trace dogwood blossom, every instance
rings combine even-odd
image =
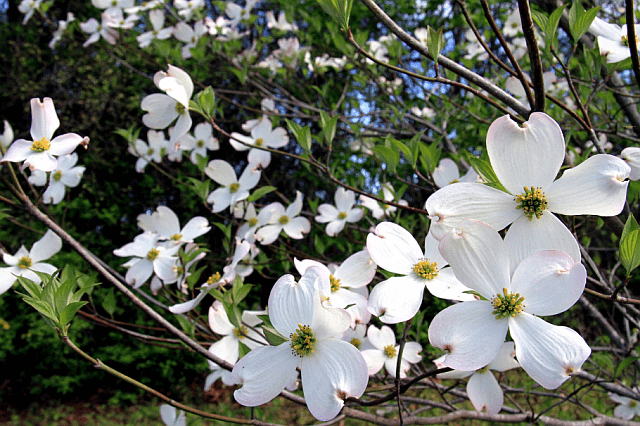
[[[271,156],[271,152],[250,147],[254,146],[261,149],[262,147],[275,149],[283,147],[287,145],[289,141],[285,128],[279,127],[272,129],[271,122],[268,118],[264,117],[251,130],[251,137],[234,132],[231,135],[230,143],[235,150],[240,151],[244,151],[250,149],[248,156],[248,161],[257,165],[261,165],[264,169],[270,164]]]
[[[4,119],[4,130],[2,134],[0,134],[0,144],[1,144],[3,148],[8,148],[10,146],[14,139],[14,134],[13,130],[11,126],[6,119],[5,121]]]
[[[257,222],[267,224],[256,231],[255,239],[262,244],[266,245],[274,242],[282,230],[290,237],[296,239],[302,239],[304,235],[310,231],[311,225],[308,219],[299,215],[302,209],[302,202],[303,196],[301,192],[297,190],[294,202],[285,209],[281,203],[277,202],[271,204],[262,209],[258,215]]]
[[[49,185],[43,195],[43,202],[46,204],[57,204],[63,200],[66,191],[66,187],[72,188],[78,186],[85,170],[85,166],[75,166],[78,160],[78,156],[75,152],[71,154],[59,157],[57,168],[51,174],[49,181]],[[36,186],[44,186],[47,182],[47,173],[40,170],[34,170],[28,179],[30,183]]]
[[[24,25],[31,17],[35,11],[41,6],[42,0],[22,0],[18,6],[18,10],[25,15],[22,24]]]
[[[69,133],[52,138],[60,123],[51,98],[44,98],[42,102],[38,97],[30,101],[32,117],[32,122],[30,131],[33,142],[22,139],[15,140],[0,161],[0,162],[17,162],[24,161],[23,168],[29,166],[31,170],[51,171],[56,169],[58,162],[55,156],[68,155],[80,144],[87,145],[90,138],[84,138],[74,133]]]
[[[184,60],[192,57],[191,49],[195,47],[199,39],[209,31],[203,20],[195,21],[193,28],[184,22],[179,22],[176,26],[173,33],[175,38],[185,43],[182,49],[182,56]]]
[[[621,152],[621,156],[623,160],[627,162],[631,169],[629,179],[634,181],[640,179],[640,148],[636,147],[627,147]]]
[[[14,256],[6,252],[2,252],[3,260],[9,267],[0,268],[0,294],[6,292],[14,283],[18,277],[24,277],[37,283],[41,282],[40,278],[32,271],[42,272],[48,274],[54,273],[57,269],[56,267],[43,261],[48,259],[58,252],[62,247],[62,241],[60,237],[49,229],[42,238],[33,244],[31,250],[27,251],[25,247],[21,246]]]
[[[426,238],[424,253],[413,236],[401,226],[390,222],[384,222],[377,225],[374,233],[370,233],[367,238],[367,249],[374,262],[387,271],[403,275],[390,278],[376,285],[370,294],[368,307],[369,311],[385,323],[396,323],[405,321],[415,316],[421,306],[425,285],[431,294],[439,298],[462,301],[474,299],[473,295],[463,293],[470,290],[457,279],[451,269],[446,267],[448,263],[440,254],[437,247],[438,243],[429,233]]]
[[[486,366],[478,370],[472,371],[468,371],[454,370],[436,375],[440,379],[461,379],[471,376],[467,384],[467,394],[476,411],[485,412],[491,415],[497,414],[502,408],[504,401],[504,394],[494,375],[489,370],[501,372],[520,367],[518,363],[514,358],[515,354],[515,346],[513,342],[505,342],[499,352],[495,359]],[[446,366],[442,363],[446,355],[433,361],[439,369]]]
[[[165,12],[161,9],[154,9],[149,12],[149,20],[153,29],[137,36],[137,40],[140,48],[148,47],[154,39],[164,40],[170,37],[173,33],[174,29],[171,27],[163,28],[165,19]]]
[[[379,220],[394,213],[397,209],[397,207],[382,203],[380,203],[372,198],[364,196],[360,196],[361,205],[369,209],[374,217]],[[395,201],[395,192],[390,183],[384,183],[381,188],[382,198],[386,201]],[[402,205],[408,205],[407,200],[399,200],[398,203]]]
[[[194,131],[194,136],[188,133],[183,136],[178,142],[182,150],[190,151],[190,159],[193,164],[197,164],[198,156],[206,157],[209,151],[214,151],[219,150],[219,141],[213,135],[212,127],[210,123],[203,122],[195,126]]]
[[[168,148],[168,142],[165,137],[164,132],[161,131],[149,130],[147,134],[148,143],[140,139],[136,140],[133,145],[130,145],[128,149],[129,153],[139,158],[136,162],[135,168],[138,173],[143,173],[146,165],[152,161],[158,163],[162,163],[162,155]]]
[[[338,338],[350,326],[350,318],[346,310],[331,307],[325,298],[330,292],[329,279],[315,268],[311,266],[297,283],[291,275],[282,276],[272,288],[269,298],[269,318],[275,329],[283,336],[288,336],[288,340],[278,346],[265,346],[255,349],[238,361],[232,372],[235,382],[241,384],[241,388],[234,392],[235,400],[244,406],[255,406],[263,404],[276,397],[290,381],[296,370],[300,368],[304,396],[311,414],[320,421],[329,421],[339,413],[348,397],[359,397],[364,393],[368,380],[368,368],[360,352],[352,345]]]
[[[396,374],[398,359],[398,354],[400,345],[396,345],[396,339],[393,330],[387,326],[383,326],[379,329],[373,325],[370,325],[367,332],[369,343],[375,348],[363,350],[362,354],[367,364],[369,375],[376,374],[384,366],[387,372],[390,376],[395,378]],[[422,357],[420,354],[422,347],[419,343],[413,342],[405,342],[405,344],[402,355],[400,371],[400,378],[405,378],[410,368],[410,364],[414,364],[421,361]]]
[[[91,18],[87,21],[79,24],[82,31],[90,35],[90,37],[84,42],[83,47],[85,47],[100,40],[101,37],[110,44],[115,45],[119,35],[115,29],[109,27],[108,23],[113,20],[113,17],[105,13],[102,13],[101,18],[101,24],[95,18]]]
[[[152,232],[158,234],[160,240],[169,240],[172,245],[193,242],[194,239],[208,232],[211,228],[207,219],[200,216],[194,217],[181,229],[178,216],[169,208],[165,206],[159,206],[152,215],[142,214],[137,217],[138,226],[146,232]]]
[[[224,160],[211,160],[205,170],[206,175],[223,187],[214,190],[208,197],[207,202],[213,205],[213,212],[217,213],[229,207],[233,208],[237,202],[246,199],[249,195],[249,190],[255,187],[259,181],[262,173],[256,169],[256,165],[250,163],[247,165],[240,178],[238,179],[232,166]]]
[[[640,404],[638,400],[623,396],[610,392],[608,395],[611,400],[619,404],[614,410],[614,416],[621,419],[628,420],[632,420],[636,416],[640,415]],[[638,388],[634,388],[634,392],[638,393]]]
[[[287,20],[285,12],[281,11],[278,16],[278,18],[276,21],[273,11],[268,11],[266,14],[267,28],[274,28],[281,31],[296,31],[299,29],[295,23],[291,24]]]
[[[575,261],[580,261],[580,249],[573,235],[567,228],[552,212],[568,215],[593,214],[603,216],[618,215],[624,206],[630,168],[624,161],[611,155],[594,155],[576,167],[566,170],[560,179],[554,180],[565,158],[565,145],[562,131],[557,123],[545,113],[535,112],[521,127],[507,116],[500,117],[490,126],[486,141],[489,158],[497,177],[508,193],[480,183],[460,183],[441,188],[427,200],[426,207],[432,220],[431,231],[436,239],[441,239],[448,230],[456,228],[461,221],[467,218],[478,219],[499,230],[511,224],[505,240],[519,242],[512,247],[518,251],[516,259],[521,261],[530,254],[542,250],[559,250],[569,254]]]
[[[125,277],[126,282],[135,288],[139,287],[147,281],[154,273],[166,283],[175,282],[177,275],[177,271],[175,268],[177,260],[176,254],[181,247],[178,245],[167,247],[158,245],[159,235],[146,232],[135,237],[133,242],[129,243],[122,247],[113,251],[116,256],[125,257],[131,257],[133,258],[122,266],[129,267]]]
[[[565,253],[555,250],[538,251],[519,262],[514,262],[514,256],[496,230],[482,222],[469,219],[462,222],[459,230],[452,230],[442,238],[439,247],[441,253],[449,262],[454,273],[459,280],[482,296],[482,300],[468,301],[451,306],[437,314],[431,323],[428,332],[431,345],[449,352],[442,363],[454,369],[471,371],[479,369],[490,363],[498,354],[509,331],[516,347],[516,356],[521,366],[534,380],[547,389],[555,389],[570,377],[571,373],[578,371],[592,351],[582,337],[570,328],[552,325],[538,317],[557,314],[568,310],[580,297],[586,284],[586,268]],[[517,265],[512,273],[512,262]]]
[[[621,27],[615,24],[610,24],[596,17],[593,21],[589,29],[590,33],[597,37],[598,44],[601,55],[605,55],[608,63],[615,63],[625,60],[631,56],[628,37],[627,28],[626,24]],[[640,24],[635,24],[635,30],[636,38],[635,43],[638,44],[638,34],[640,34]]]
[[[432,176],[435,183],[440,189],[448,185],[459,182],[480,182],[481,180],[477,172],[471,167],[470,167],[465,175],[461,177],[457,164],[452,160],[448,158],[443,158],[435,169]]]
[[[184,411],[180,410],[179,411],[174,407],[170,405],[166,404],[161,404],[160,409],[160,413],[161,419],[166,426],[186,426],[186,415]]]
[[[329,236],[335,236],[342,231],[347,222],[352,223],[358,222],[364,216],[364,210],[360,208],[354,208],[355,201],[355,192],[340,187],[336,190],[335,197],[336,206],[328,204],[321,204],[318,208],[319,215],[315,216],[315,220],[320,223],[327,223],[326,231]]]

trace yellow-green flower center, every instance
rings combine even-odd
[[[290,220],[288,216],[284,215],[282,215],[278,220],[279,223],[283,225],[286,225],[289,221]]]
[[[170,239],[174,241],[179,241],[182,237],[182,235],[180,234],[175,234],[171,236]]]
[[[628,36],[626,35],[622,35],[621,38],[622,44],[627,47],[629,47],[629,43]],[[638,43],[638,38],[637,34],[635,38],[636,42],[636,46]]]
[[[338,219],[346,219],[347,215],[348,214],[344,212],[340,212],[338,215]]]
[[[384,346],[384,351],[385,355],[389,358],[393,358],[397,355],[397,351],[394,346],[395,345],[389,345],[385,347]]]
[[[518,204],[515,209],[522,209],[525,216],[531,221],[535,215],[538,220],[543,214],[544,210],[546,210],[548,205],[546,198],[544,194],[539,187],[533,187],[529,188],[525,186],[523,194],[517,195],[514,199]]]
[[[182,276],[184,273],[184,268],[181,266],[175,266],[171,269],[176,273],[177,276]]]
[[[360,340],[356,338],[352,338],[350,342],[352,345],[358,349],[359,349],[361,345],[361,341]]]
[[[147,155],[149,156],[154,155],[152,154],[156,151],[152,148],[149,148],[147,151]]]
[[[453,180],[448,183],[450,184],[458,183],[461,182],[457,179],[453,179]]]
[[[218,272],[216,272],[208,278],[207,283],[208,285],[214,284],[220,281],[221,277],[220,273]]]
[[[233,183],[229,185],[229,189],[230,193],[236,193],[238,190],[240,185],[238,184],[240,183]]]
[[[43,152],[50,149],[50,141],[45,137],[42,138],[42,139],[34,141],[32,146],[30,149],[37,152]]]
[[[254,217],[254,218],[249,219],[248,223],[250,227],[253,227],[257,225],[258,221],[258,219]]]
[[[60,181],[60,180],[62,176],[62,172],[60,171],[55,171],[57,172],[53,173],[52,178],[55,181]]]
[[[478,373],[482,374],[487,372],[488,370],[488,365],[486,366],[481,368],[477,370],[477,374]]]
[[[291,347],[293,351],[293,354],[301,357],[311,355],[314,350],[314,344],[316,340],[313,336],[312,331],[309,326],[304,326],[298,323],[298,328],[295,332],[290,335],[291,343]]]
[[[185,106],[182,104],[178,102],[176,104],[175,110],[176,108],[176,112],[178,112],[178,114],[184,114],[185,112]]]
[[[246,326],[241,326],[238,328],[234,328],[233,330],[233,334],[239,339],[244,339],[244,338],[247,334],[248,330]]]
[[[204,147],[204,143],[205,144],[203,140],[198,140],[196,143],[197,147],[201,148]]]
[[[23,256],[25,257],[20,258],[17,264],[18,267],[22,269],[26,269],[32,266],[32,260],[27,256]]]
[[[157,258],[159,254],[159,250],[158,250],[154,248],[148,252],[147,256],[146,256],[149,261],[153,261]]]
[[[494,308],[492,314],[496,315],[496,319],[499,319],[507,317],[513,317],[522,312],[524,297],[521,297],[519,293],[508,293],[507,289],[503,287],[503,295],[497,294],[491,301]]]
[[[629,407],[631,408],[635,408],[638,404],[638,402],[634,400],[631,400],[629,403]]]
[[[257,138],[259,139],[256,139],[254,144],[258,147],[262,147],[264,143],[264,140],[261,138]]]
[[[333,274],[330,274],[330,279],[331,291],[334,292],[338,291],[340,288],[340,279],[336,278]]]
[[[417,275],[425,279],[430,280],[438,276],[437,262],[430,262],[426,259],[420,261],[414,265],[413,270]]]

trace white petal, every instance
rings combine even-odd
[[[337,209],[341,212],[348,212],[352,208],[355,203],[355,193],[342,187],[341,187],[336,190],[335,197],[336,205]]]
[[[496,230],[482,222],[469,219],[460,224],[461,232],[451,231],[442,238],[439,248],[442,255],[449,263],[456,277],[463,284],[478,292],[488,299],[501,292],[504,287],[510,290],[509,258],[506,245]]]
[[[185,226],[181,231],[182,239],[183,241],[190,242],[196,238],[208,232],[211,228],[207,219],[203,217],[198,216],[191,219]]]
[[[312,321],[314,288],[308,285],[299,285],[294,279],[292,275],[286,275],[277,280],[270,293],[268,304],[270,320],[276,330],[286,337],[295,332],[299,324],[310,326]]]
[[[368,370],[365,360],[357,349],[352,345],[341,340],[327,339],[316,343],[314,352],[311,356],[303,357],[301,364],[301,372],[304,395],[310,412],[317,419],[321,421],[328,421],[337,416],[344,404],[344,400],[349,397],[359,398],[365,391],[368,381]]]
[[[613,216],[619,214],[622,210],[626,201],[628,181],[624,182],[629,176],[631,168],[624,161],[611,155],[600,154],[591,157],[576,167],[565,171],[562,177],[551,185],[546,192],[549,210],[561,214],[570,215],[589,214],[603,216]]]
[[[263,404],[273,399],[284,389],[293,373],[300,363],[300,358],[293,356],[290,344],[286,342],[278,346],[263,346],[252,351],[239,360],[232,370],[233,381],[243,386],[234,392],[234,397],[240,404],[251,407]]]
[[[419,354],[422,350],[422,346],[416,342],[406,342],[404,347],[403,352],[402,358],[408,362],[413,363],[419,363],[422,359],[422,355]]]
[[[217,300],[210,306],[208,313],[208,321],[210,329],[215,333],[222,335],[228,335],[232,334],[234,327],[230,322],[227,315],[222,303]]]
[[[278,237],[283,228],[283,226],[279,224],[269,225],[259,228],[255,235],[256,240],[262,244],[267,245],[273,243]]]
[[[522,215],[521,211],[516,208],[516,204],[512,195],[479,183],[461,183],[447,186],[437,191],[428,198],[425,206],[432,220],[430,231],[436,239],[440,240],[448,230],[457,228],[462,220],[472,218],[487,223],[497,230],[501,230]]]
[[[331,236],[335,236],[341,232],[344,228],[346,221],[344,220],[335,220],[328,223],[325,229],[327,235]]]
[[[365,349],[361,353],[367,365],[368,369],[368,374],[371,375],[378,373],[383,367],[387,358],[383,351],[379,349]]]
[[[32,121],[30,133],[34,141],[44,138],[51,140],[54,133],[60,125],[60,123],[51,98],[45,98],[41,102],[39,98],[34,98],[30,101],[32,117]]]
[[[376,285],[371,292],[369,298],[368,309],[374,315],[378,316],[382,322],[392,324],[406,321],[415,316],[421,306],[426,280],[420,278],[415,275],[411,275],[403,277],[393,277]]]
[[[40,240],[33,244],[29,257],[30,257],[33,263],[36,263],[48,259],[62,249],[62,241],[60,237],[49,229]]]
[[[328,306],[321,300],[321,291],[315,291],[314,296],[313,317],[310,325],[314,335],[318,340],[333,337],[338,337],[351,326],[352,321],[351,317],[347,311],[341,308]],[[308,270],[313,270],[313,267]]]
[[[18,162],[23,161],[34,152],[30,149],[33,145],[33,142],[30,142],[24,139],[19,139],[14,141],[5,154],[2,158],[1,162]]]
[[[444,361],[444,365],[455,369],[467,371],[479,369],[487,365],[495,358],[503,344],[508,330],[508,322],[505,318],[497,320],[492,313],[493,307],[490,301],[468,301],[451,306],[437,314],[431,323],[428,332],[431,345],[449,352]]]
[[[57,137],[51,140],[51,146],[48,152],[52,155],[60,156],[65,155],[71,154],[74,149],[82,142],[83,142],[84,138],[74,133],[68,133]]]
[[[414,265],[420,261],[423,257],[422,249],[413,236],[406,230],[402,227],[392,222],[384,222],[377,225],[374,234],[370,233],[367,237],[367,249],[371,257],[375,263],[384,269],[394,273],[407,275],[412,273]]]
[[[238,181],[242,189],[248,190],[255,187],[259,181],[261,176],[261,172],[255,169],[255,164],[249,163],[243,172]]]
[[[375,275],[377,266],[366,249],[353,254],[347,258],[338,268],[333,276],[341,280],[341,285],[351,288],[358,288],[369,284]]]
[[[487,151],[489,155],[491,164],[499,180],[510,193],[517,195],[523,191],[524,186],[547,188],[554,180],[564,160],[565,143],[561,128],[554,119],[543,113],[533,113],[521,127],[507,115],[500,118],[493,122],[487,133]]]
[[[379,329],[375,326],[371,325],[368,330],[367,336],[371,345],[381,351],[383,351],[385,347],[390,346],[395,346],[396,342],[395,334],[393,330],[388,326],[384,325]]]
[[[488,369],[496,371],[501,372],[507,371],[511,369],[517,368],[520,366],[515,359],[515,346],[514,342],[505,342],[502,347],[498,354],[492,362],[488,364]]]
[[[153,273],[153,263],[146,259],[140,259],[128,269],[127,273],[125,278],[127,283],[137,288],[146,282]]]
[[[516,345],[516,356],[521,366],[534,380],[547,389],[555,389],[570,377],[570,373],[579,371],[582,365],[591,353],[591,349],[580,335],[570,328],[552,325],[539,318],[524,312],[514,318],[509,318],[510,333]]]
[[[554,315],[565,311],[575,304],[582,294],[584,290],[587,275],[585,267],[580,263],[575,263],[570,256],[563,252],[548,250],[534,253],[525,259],[515,270],[512,281],[512,291],[521,294],[524,298],[524,311],[539,316]]]
[[[318,208],[319,215],[315,217],[315,220],[320,223],[326,223],[337,219],[339,212],[334,205],[327,204],[321,204]]]
[[[472,375],[467,384],[467,392],[470,400],[477,411],[481,412],[485,412],[490,415],[494,415],[498,413],[502,407],[504,400],[503,393],[493,374],[488,370],[483,373],[477,372]]]
[[[284,225],[283,229],[288,236],[295,239],[302,239],[306,233],[310,232],[311,226],[309,220],[304,217],[295,217],[290,219],[288,223]]]
[[[429,292],[434,296],[443,299],[461,301],[466,301],[475,300],[474,294],[464,292],[472,290],[460,282],[455,276],[451,268],[446,268],[438,271],[438,276],[430,280],[426,280],[426,285]]]
[[[450,184],[455,180],[460,180],[459,170],[457,164],[452,160],[448,158],[443,158],[433,172],[432,176],[436,185],[440,188],[442,188]]]
[[[211,353],[217,357],[223,359],[231,364],[235,364],[239,357],[239,343],[237,338],[233,335],[227,335],[210,346],[209,351]]]
[[[634,181],[640,179],[640,147],[628,147],[623,149],[620,155],[627,163],[631,167],[631,171],[629,175],[629,179]]]

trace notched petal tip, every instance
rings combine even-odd
[[[85,136],[80,143],[85,149],[85,150],[88,149],[88,146],[90,139],[89,137]]]

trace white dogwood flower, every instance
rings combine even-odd
[[[387,372],[390,376],[395,378],[396,374],[398,359],[398,355],[400,345],[396,345],[396,339],[393,330],[387,326],[383,326],[379,329],[371,324],[367,332],[369,343],[375,348],[362,350],[362,355],[367,363],[369,375],[376,374],[384,366]],[[421,361],[422,357],[420,354],[422,347],[419,343],[413,342],[406,342],[403,350],[400,371],[400,378],[405,378],[410,368],[410,365]]]
[[[169,240],[171,245],[175,245],[193,242],[194,239],[208,232],[211,228],[207,219],[200,216],[194,217],[181,229],[178,216],[169,208],[165,206],[159,206],[152,215],[142,214],[137,217],[138,226],[144,231],[158,234],[160,240]]]
[[[242,151],[249,150],[248,159],[250,163],[258,164],[265,168],[271,163],[271,152],[250,147],[254,146],[260,148],[262,147],[274,149],[281,148],[287,145],[289,141],[285,128],[279,127],[272,129],[271,121],[266,117],[263,116],[256,125],[251,128],[251,137],[234,132],[231,135],[230,143],[235,150]]]
[[[608,63],[615,63],[625,60],[631,56],[628,37],[627,28],[626,24],[621,27],[615,24],[610,24],[596,17],[589,28],[590,33],[597,37],[600,54],[605,55]],[[638,37],[640,33],[640,24],[635,24],[635,30],[636,38],[635,43],[638,44]]]
[[[262,173],[256,169],[256,165],[249,163],[238,180],[235,171],[231,165],[225,161],[217,159],[210,162],[205,170],[207,176],[222,186],[210,193],[207,199],[208,203],[213,204],[213,212],[217,213],[229,207],[233,208],[237,202],[246,199],[249,195],[249,190],[255,187],[259,181]]]
[[[640,415],[640,403],[638,400],[623,396],[610,392],[608,395],[611,400],[619,404],[614,410],[614,416],[621,419],[628,420],[632,420],[635,416]],[[638,388],[633,388],[636,393],[638,392]]]
[[[303,194],[297,190],[296,199],[285,209],[281,203],[275,202],[263,208],[258,215],[257,222],[267,224],[256,231],[254,239],[264,245],[272,244],[278,237],[282,230],[290,237],[296,239],[302,239],[306,233],[310,232],[311,226],[309,221],[306,217],[299,216],[301,212],[303,203]]]
[[[463,182],[481,182],[480,178],[476,171],[471,166],[465,175],[461,177],[457,164],[452,160],[448,158],[443,158],[433,172],[432,176],[436,185],[441,188],[454,183]]]
[[[59,204],[64,197],[66,191],[66,187],[72,188],[78,186],[85,170],[85,166],[76,166],[79,156],[75,153],[58,157],[58,164],[56,169],[51,172],[48,186],[43,195],[43,203]],[[34,170],[27,180],[34,185],[39,186],[44,186],[47,182],[47,173],[40,170]]]
[[[129,243],[122,247],[113,251],[114,254],[121,257],[133,257],[122,266],[129,267],[125,277],[126,282],[135,288],[139,287],[147,281],[154,273],[166,283],[176,282],[177,276],[177,271],[175,267],[178,259],[176,255],[180,248],[179,244],[168,248],[158,244],[159,235],[146,232],[135,237],[133,242]]]
[[[364,211],[362,208],[354,208],[356,197],[353,191],[341,187],[336,190],[335,197],[336,206],[329,204],[321,204],[318,208],[319,215],[315,217],[316,222],[327,223],[326,231],[329,236],[335,236],[342,231],[347,222],[352,223],[358,222],[363,217]]]

